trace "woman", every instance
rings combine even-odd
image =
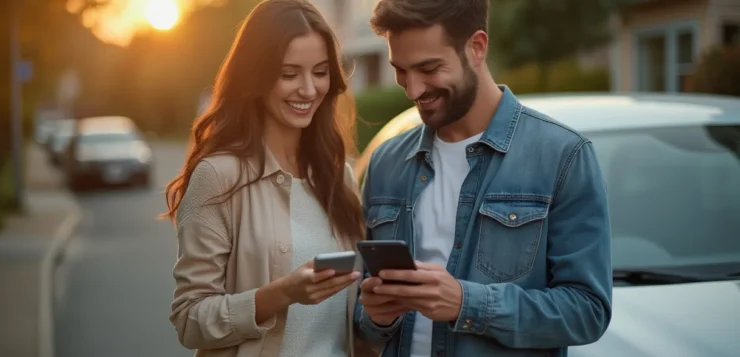
[[[304,0],[268,0],[259,4],[246,19],[218,75],[210,108],[194,124],[190,151],[181,174],[167,186],[168,217],[176,222],[179,246],[174,275],[177,284],[170,318],[184,347],[198,350],[195,356],[356,356],[353,346],[352,317],[361,265],[351,274],[335,275],[333,271],[313,272],[311,261],[316,254],[352,249],[363,236],[364,229],[360,203],[346,159],[348,150],[354,147],[350,129],[354,122],[352,110],[342,114],[338,108],[354,109],[347,88],[335,39],[329,27],[314,6]]]

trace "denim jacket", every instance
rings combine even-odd
[[[479,356],[567,356],[567,346],[588,344],[597,341],[606,330],[611,318],[612,278],[610,252],[610,226],[605,182],[591,142],[574,130],[520,103],[506,86],[502,86],[503,97],[489,126],[478,141],[467,147],[467,159],[471,168],[462,186],[458,205],[453,248],[446,268],[462,285],[462,306],[457,321],[433,323],[432,356],[458,357]],[[372,155],[366,176],[363,198],[368,240],[404,240],[413,252],[416,237],[413,220],[417,198],[435,175],[431,160],[432,132],[423,124],[383,143]],[[383,357],[409,357],[415,314],[412,310],[388,327],[375,326],[358,302],[354,322],[364,340],[381,345]]]

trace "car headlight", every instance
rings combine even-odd
[[[138,161],[143,164],[146,164],[150,162],[151,158],[151,151],[149,148],[142,146],[138,146],[135,152],[135,156]]]

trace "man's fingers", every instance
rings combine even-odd
[[[417,261],[415,261],[418,270],[435,271],[446,271],[446,268],[438,264],[428,263]]]
[[[427,284],[436,283],[438,280],[437,274],[428,270],[384,270],[380,272],[380,278],[383,280],[389,280],[409,282],[414,283]]]
[[[394,297],[378,295],[370,293],[362,293],[359,299],[362,304],[366,306],[378,306],[389,302],[394,300]]]
[[[405,299],[410,298],[433,298],[439,296],[439,289],[431,285],[421,285],[413,286],[398,284],[384,284],[374,288],[373,291],[375,294],[389,296],[395,298],[401,298]]]
[[[362,283],[361,284],[361,291],[366,292],[372,292],[373,288],[382,284],[382,280],[376,277],[372,277],[370,278],[364,279]]]

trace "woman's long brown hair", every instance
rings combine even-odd
[[[182,170],[166,187],[167,212],[161,217],[174,220],[195,168],[202,159],[218,153],[227,153],[239,159],[241,169],[235,186],[223,194],[222,204],[238,191],[263,177],[265,168],[265,150],[262,140],[266,110],[263,98],[278,80],[285,51],[292,39],[313,32],[318,33],[327,44],[330,66],[330,88],[308,127],[304,129],[301,136],[298,157],[299,169],[302,177],[308,177],[308,171],[311,167],[311,176],[308,181],[312,191],[328,215],[330,222],[344,239],[355,241],[364,238],[364,223],[359,196],[347,182],[350,178],[345,176],[345,162],[355,149],[355,108],[353,99],[349,93],[340,58],[337,41],[330,28],[316,8],[306,0],[266,0],[257,5],[244,22],[217,76],[210,105],[207,111],[193,123],[189,150]],[[259,161],[259,173],[245,183],[239,184],[250,160]]]

